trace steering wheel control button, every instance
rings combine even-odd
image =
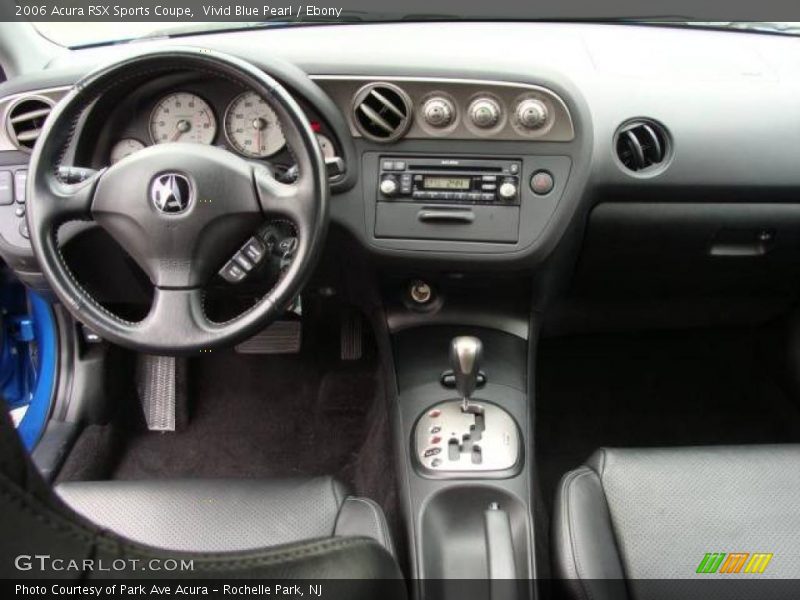
[[[0,171],[0,205],[8,205],[13,204],[14,200],[13,191],[13,184],[12,173],[9,171]]]
[[[233,260],[241,267],[247,272],[251,271],[254,267],[254,263],[252,262],[240,251],[234,256]]]
[[[221,277],[230,283],[239,283],[246,277],[247,273],[238,263],[231,259],[219,272]]]
[[[19,225],[19,232],[22,237],[26,239],[30,239],[30,236],[27,223],[25,220],[22,220]]]
[[[266,246],[257,237],[252,237],[244,246],[241,251],[247,258],[255,264],[259,263],[263,258],[266,252]]]
[[[21,170],[14,173],[14,191],[17,202],[24,205],[26,198],[27,170]]]
[[[545,195],[551,192],[554,186],[554,180],[552,175],[547,171],[541,170],[534,173],[531,178],[530,183],[531,190],[538,195]]]

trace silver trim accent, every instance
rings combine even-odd
[[[51,110],[57,103],[71,88],[71,86],[59,86],[61,87],[47,88],[16,93],[0,99],[0,120],[2,120],[3,126],[0,130],[0,151],[18,151],[30,154],[31,150],[23,146],[15,144],[16,136],[10,129],[10,112],[21,102],[27,100],[38,100],[50,104]],[[20,120],[27,115],[20,115]]]
[[[538,130],[526,131],[514,126],[513,119],[507,118],[502,127],[488,133],[473,131],[467,125],[468,118],[458,118],[455,128],[446,130],[447,139],[491,139],[517,141],[569,142],[575,139],[575,129],[569,109],[563,99],[555,92],[543,86],[517,82],[465,78],[411,77],[344,75],[309,75],[329,95],[347,117],[353,137],[373,138],[362,133],[355,122],[353,99],[359,91],[372,85],[399,84],[414,106],[421,106],[433,92],[447,93],[456,100],[456,111],[464,116],[470,100],[478,94],[492,94],[499,98],[504,107],[514,107],[522,97],[541,99],[549,109],[548,121]],[[443,134],[437,135],[418,118],[409,123],[408,130],[403,137],[407,139],[441,139]]]
[[[415,426],[412,446],[417,466],[424,476],[435,478],[454,476],[488,476],[506,473],[518,466],[521,456],[521,437],[516,422],[506,410],[494,404],[475,399],[470,403],[471,412],[465,413],[462,409],[462,401],[454,399],[431,406],[420,417]],[[448,452],[450,440],[455,439],[462,443],[465,435],[474,437],[477,410],[482,413],[485,427],[474,444],[480,448],[481,460],[479,464],[473,463],[471,452],[459,452],[457,459],[451,459]],[[438,452],[426,457],[425,452],[438,447]],[[442,439],[436,444],[431,443],[435,436]],[[434,459],[441,459],[438,464]],[[438,411],[438,416],[432,416]]]

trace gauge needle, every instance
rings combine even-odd
[[[191,129],[191,123],[187,120],[183,119],[178,121],[176,125],[176,130],[173,136],[171,141],[177,141],[181,135],[187,132]]]
[[[255,130],[256,136],[256,151],[259,152],[261,151],[262,141],[262,133],[266,125],[266,121],[261,118],[255,118],[252,123]]]

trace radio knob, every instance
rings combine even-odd
[[[548,117],[548,110],[546,105],[541,101],[537,99],[525,99],[518,104],[516,110],[516,117],[520,125],[527,129],[537,129],[544,125]]]
[[[508,182],[504,182],[498,189],[498,194],[501,198],[506,199],[511,199],[515,197],[517,193],[517,187],[514,183]]]
[[[398,186],[396,179],[392,177],[387,177],[382,180],[380,184],[380,190],[384,195],[389,196],[393,196],[397,192]]]
[[[501,112],[500,105],[494,99],[487,97],[480,97],[473,101],[469,108],[469,116],[474,125],[480,128],[487,129],[496,125],[500,118]]]
[[[453,122],[455,110],[453,104],[445,97],[437,96],[431,98],[425,102],[422,108],[423,119],[432,127],[441,128],[446,127]]]

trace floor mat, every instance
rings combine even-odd
[[[353,462],[367,435],[367,415],[375,396],[375,370],[368,366],[325,363],[310,355],[273,356],[245,355],[223,352],[191,361],[189,369],[189,425],[179,432],[164,433],[141,430],[129,433],[123,453],[112,474],[114,479],[135,479],[197,477],[277,477],[299,475],[340,474]]]
[[[579,465],[600,446],[626,447],[800,442],[800,411],[782,391],[772,370],[783,350],[779,340],[763,338],[758,332],[721,332],[682,332],[642,335],[592,336],[546,340],[541,343],[537,370],[536,427],[537,469],[545,503],[550,508],[558,481],[565,472]]]

